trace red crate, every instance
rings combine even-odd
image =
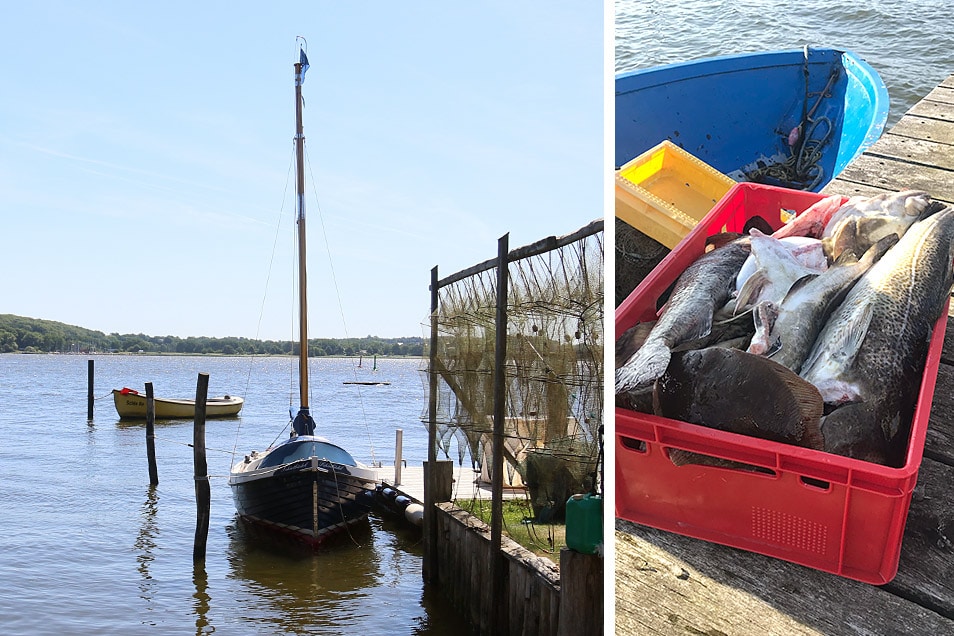
[[[892,468],[837,455],[726,432],[620,408],[615,410],[616,516],[653,527],[767,555],[872,584],[885,584],[896,575],[905,523],[921,460],[947,320],[946,310],[934,328],[903,468]],[[623,302],[616,311],[616,337],[633,325],[657,317],[657,299],[704,250],[705,237],[724,231],[741,231],[746,220],[757,213],[776,228],[782,224],[782,209],[800,213],[824,195],[741,182],[732,189]],[[676,466],[668,458],[667,449],[682,449],[769,469],[772,474],[699,465]]]

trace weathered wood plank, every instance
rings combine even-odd
[[[922,100],[917,103],[908,111],[909,113],[921,104],[925,102],[935,102],[948,105],[946,106],[954,105],[954,86],[948,86],[941,84],[930,91]]]
[[[940,84],[940,86],[946,86],[944,87],[954,88],[954,75],[949,75],[948,77],[943,80]]]
[[[933,198],[948,202],[954,202],[954,172],[937,168],[871,155],[866,153],[856,158],[840,175],[838,180],[855,182],[895,191],[909,189],[923,190],[930,193]]]
[[[866,152],[867,156],[885,157],[919,165],[910,167],[911,170],[916,170],[920,167],[939,168],[949,170],[954,170],[954,155],[951,146],[942,144],[935,141],[897,135],[884,135],[877,143],[877,147],[873,146]],[[954,123],[950,127],[954,135]]]
[[[884,587],[903,598],[911,600],[948,618],[954,619],[954,497],[951,486],[954,482],[954,467],[925,458],[920,468],[918,484],[913,497],[903,540],[898,576]]]
[[[951,122],[908,115],[900,120],[882,139],[887,135],[907,137],[932,141],[946,145],[954,145],[954,126]],[[881,139],[868,149],[875,149]],[[951,149],[947,149],[948,154]]]
[[[907,115],[912,115],[927,118],[950,122],[954,122],[954,109],[951,108],[951,104],[943,101],[951,90],[944,88],[935,88],[931,95],[936,95],[936,102],[929,97],[918,102],[908,111]]]
[[[727,635],[768,634],[814,635],[819,634],[875,635],[891,633],[900,635],[954,633],[954,622],[918,605],[904,600],[882,589],[760,555],[616,520],[616,634],[723,634]]]
[[[866,184],[862,184],[839,179],[835,179],[822,189],[821,193],[828,195],[838,194],[846,196],[862,196],[869,197],[893,191],[886,189],[873,187]]]
[[[593,620],[593,616],[603,616],[603,560],[601,556],[579,553],[569,549],[562,549],[560,558],[561,590],[559,624],[558,636],[596,636],[604,632],[602,622]]]
[[[925,447],[925,455],[948,464],[954,465],[954,420],[951,416],[954,411],[954,368],[947,364],[939,365],[935,391],[933,397]]]

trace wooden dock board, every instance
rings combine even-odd
[[[867,585],[772,558],[617,520],[615,536],[616,634],[954,634],[954,354],[954,322],[950,318],[932,406],[925,451],[904,534],[898,574],[887,586]],[[919,102],[890,130],[823,190],[827,193],[870,195],[907,189],[922,189],[937,199],[954,204],[954,75],[950,76]]]
[[[420,502],[424,501],[424,489],[423,466],[408,466],[402,467],[400,484],[394,484],[395,475],[393,466],[385,466],[377,468],[379,477],[385,484],[393,486],[401,492]],[[479,482],[480,473],[468,467],[455,466],[454,473],[453,499],[491,499],[491,491],[490,484]],[[505,499],[525,496],[523,489],[504,489],[503,495]]]

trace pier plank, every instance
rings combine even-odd
[[[898,135],[885,135],[879,142],[877,151],[872,151],[869,156],[896,160],[910,164],[919,164],[915,166],[901,166],[907,171],[916,170],[920,167],[937,168],[948,170],[954,170],[954,154],[950,153],[950,145],[931,140],[920,139]],[[954,139],[954,124],[948,126]]]
[[[924,99],[918,102],[908,111],[907,115],[914,115],[926,118],[935,119],[947,122],[954,122],[954,112],[951,107],[954,102],[954,98],[950,94],[952,89],[942,88],[936,88]]]
[[[940,144],[950,145],[954,143],[954,122],[944,121],[911,115],[904,116],[892,129],[891,132],[883,136],[881,141],[889,136],[902,136],[910,138],[936,142]]]
[[[941,364],[938,371],[937,382],[933,399],[925,447],[925,455],[949,465],[954,465],[954,419],[950,418],[954,410],[954,368],[947,364]],[[954,325],[949,325],[950,330]],[[954,480],[950,483],[954,486]]]
[[[883,587],[902,598],[910,600],[943,616],[954,619],[954,496],[950,485],[954,482],[954,467],[926,458],[920,467],[918,484],[913,495],[904,536],[898,574],[896,578]]]
[[[895,160],[882,156],[865,153],[853,161],[839,176],[840,180],[862,183],[894,191],[910,189],[928,191],[934,198],[948,202],[954,202],[954,172],[940,168]]]
[[[618,634],[723,634],[727,635],[772,634],[812,635],[823,634],[866,635],[895,634],[902,635],[954,633],[954,621],[879,588],[760,555],[661,531],[617,519],[615,548],[618,558],[629,565],[616,571],[616,610]]]
[[[935,88],[923,98],[922,102],[938,102],[950,105],[954,103],[954,84],[948,85],[942,83]],[[909,113],[921,103],[921,101],[913,106]]]

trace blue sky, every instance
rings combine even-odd
[[[604,214],[604,75],[604,18],[602,2],[554,1],[451,3],[243,2],[55,2],[9,4],[0,33],[0,312],[53,320],[107,332],[187,336],[292,337],[293,156],[295,36],[305,36],[310,64],[304,87],[308,194],[310,335],[316,337],[423,335],[428,310],[430,269],[437,264],[442,277],[495,256],[497,239],[509,231],[511,248],[573,231]]]

